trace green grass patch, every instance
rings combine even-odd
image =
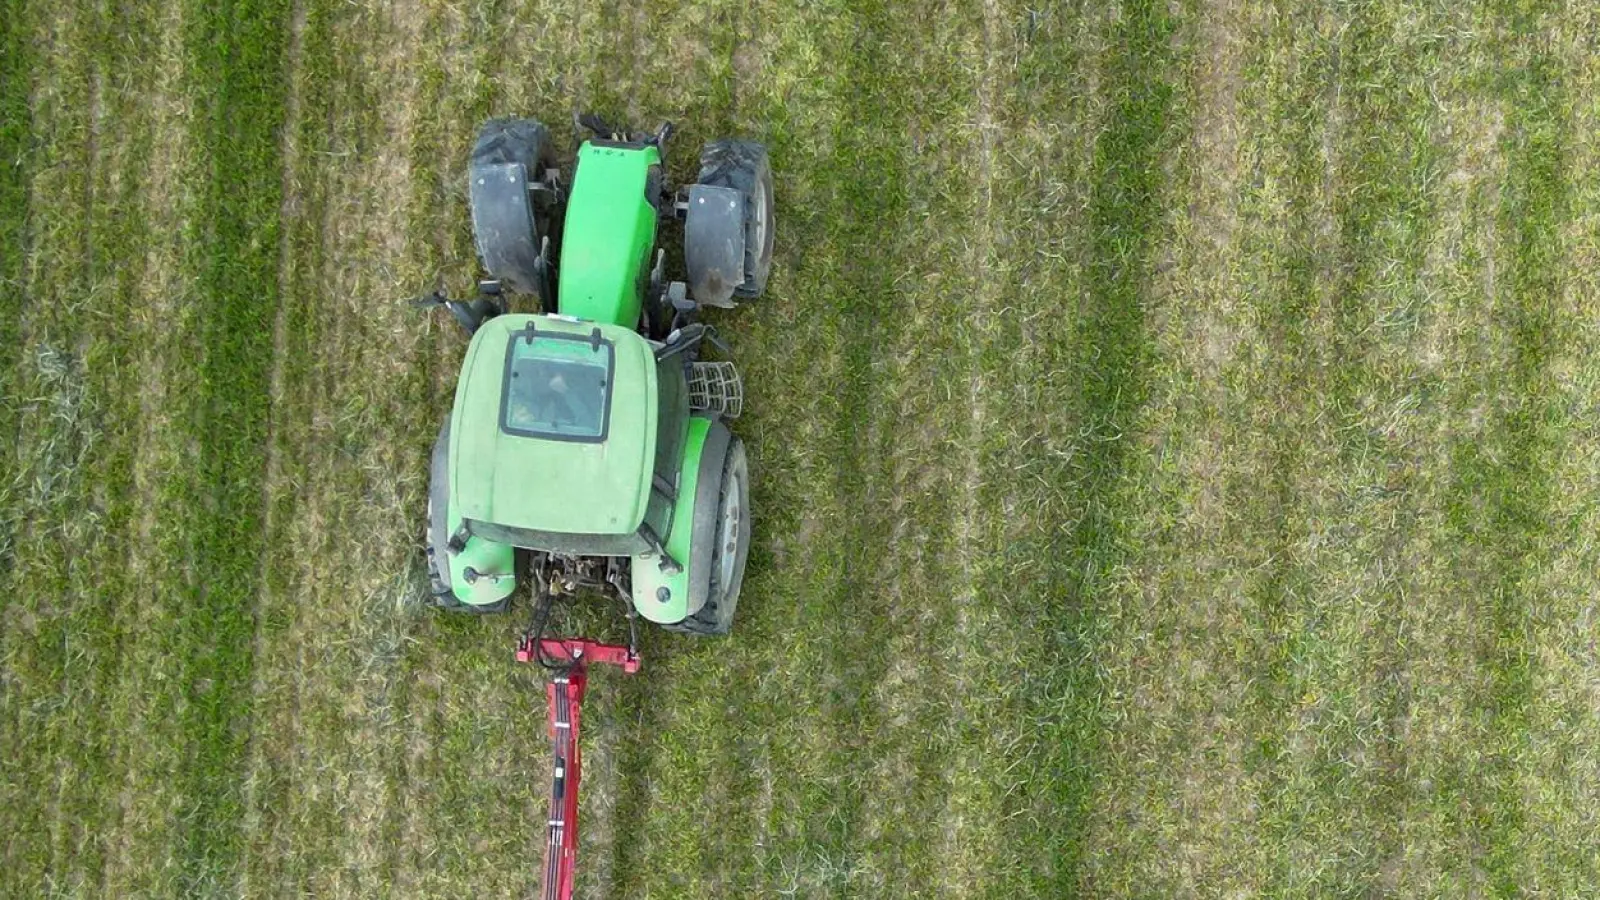
[[[1536,48],[1525,66],[1502,79],[1502,88],[1513,110],[1506,139],[1507,176],[1496,228],[1510,259],[1502,296],[1496,298],[1494,319],[1510,340],[1510,368],[1484,374],[1483,393],[1510,397],[1494,405],[1488,440],[1462,443],[1452,460],[1458,479],[1450,510],[1450,526],[1471,553],[1465,573],[1489,617],[1490,630],[1479,650],[1479,663],[1490,673],[1488,690],[1479,703],[1491,723],[1484,779],[1471,786],[1474,825],[1482,829],[1483,864],[1494,896],[1517,896],[1532,875],[1525,863],[1526,803],[1520,761],[1535,757],[1529,739],[1530,711],[1535,705],[1533,686],[1540,650],[1529,642],[1537,572],[1550,563],[1543,546],[1552,527],[1557,485],[1553,477],[1566,423],[1557,405],[1551,367],[1570,333],[1559,304],[1564,284],[1562,225],[1570,216],[1565,158],[1570,137],[1558,64]],[[1523,10],[1518,39],[1533,41],[1538,18]]]
[[[152,79],[141,57],[154,28],[150,15],[68,8],[43,16],[17,10],[6,26],[33,30],[19,56],[33,66],[28,76],[5,83],[34,93],[6,112],[6,123],[20,122],[29,129],[23,145],[11,147],[12,174],[29,178],[11,211],[26,217],[5,242],[19,267],[6,275],[8,363],[4,377],[13,479],[5,488],[4,519],[17,527],[7,531],[3,583],[10,626],[5,631],[7,738],[4,781],[24,790],[5,801],[20,835],[9,847],[0,885],[21,896],[51,889],[65,896],[102,890],[121,780],[117,696],[125,673],[119,649],[130,582],[124,570],[129,548],[126,529],[137,503],[132,489],[130,425],[138,406],[124,387],[136,344],[107,337],[121,333],[143,265],[138,174],[148,158],[150,131],[128,97]],[[73,55],[75,47],[97,45],[108,32],[119,36],[109,51],[92,58]],[[120,130],[108,133],[91,112],[119,120]],[[38,32],[54,33],[62,46],[37,47]],[[32,168],[34,158],[55,171]]]
[[[3,372],[7,466],[3,495],[5,626],[0,632],[5,665],[3,789],[14,833],[6,843],[2,885],[19,894],[37,890],[54,878],[71,885],[84,879],[62,855],[81,838],[71,818],[81,778],[94,776],[94,737],[80,733],[86,712],[95,708],[92,666],[80,667],[83,650],[94,648],[93,619],[66,564],[72,555],[63,544],[91,541],[97,530],[82,512],[92,502],[81,466],[92,457],[100,436],[96,400],[85,394],[81,356],[69,342],[53,303],[71,303],[85,284],[54,285],[37,276],[40,268],[80,259],[87,231],[82,225],[90,180],[83,165],[85,125],[81,111],[90,89],[83,67],[30,53],[47,23],[65,31],[79,24],[14,7],[8,10],[7,39],[31,69],[5,81],[9,100],[6,124],[19,123],[25,134],[9,145],[7,177],[16,206],[5,209],[9,231],[6,249],[7,340]],[[72,167],[45,178],[29,177],[49,167]]]
[[[1146,317],[1162,227],[1166,155],[1183,134],[1185,110],[1173,106],[1176,58],[1172,40],[1178,23],[1163,3],[1132,2],[1104,23],[1098,58],[1076,62],[1057,45],[1042,43],[1031,51],[1030,70],[1043,79],[1064,63],[1096,66],[1102,108],[1083,181],[1086,206],[1079,221],[1055,220],[1070,231],[1081,278],[1068,343],[1040,348],[1043,365],[1066,367],[1072,392],[1055,398],[1076,430],[1068,451],[1035,471],[1058,491],[1061,517],[1008,549],[1015,560],[1002,566],[1018,574],[1000,586],[1025,613],[1019,627],[1037,642],[1024,651],[1019,674],[1020,712],[1037,730],[1029,763],[1037,783],[1013,801],[1017,818],[1011,832],[1030,868],[1017,879],[1026,893],[1038,896],[1071,896],[1083,888],[1086,833],[1097,772],[1104,700],[1093,657],[1110,580],[1136,546],[1126,527],[1125,483],[1152,355]]]
[[[15,368],[21,345],[21,321],[27,298],[24,289],[29,220],[29,188],[33,134],[30,104],[33,64],[33,21],[23,0],[8,0],[0,15],[0,399],[0,434],[5,437],[0,455],[5,471],[15,472],[16,391]],[[0,484],[0,583],[4,582],[13,565],[17,505],[13,497],[18,486],[9,478]],[[4,610],[7,599],[0,599],[0,610]]]
[[[1437,117],[1426,74],[1446,48],[1442,38],[1400,20],[1392,9],[1375,5],[1352,9],[1335,33],[1320,27],[1311,33],[1302,79],[1284,97],[1285,111],[1316,108],[1316,95],[1335,98],[1322,117],[1302,113],[1289,141],[1296,250],[1274,264],[1291,274],[1272,297],[1271,326],[1288,349],[1269,368],[1299,415],[1285,415],[1271,433],[1277,454],[1267,505],[1272,555],[1281,560],[1259,591],[1267,668],[1261,672],[1255,699],[1262,727],[1253,764],[1263,775],[1263,822],[1286,848],[1272,867],[1271,882],[1288,892],[1357,891],[1382,880],[1382,870],[1404,846],[1394,822],[1407,801],[1405,745],[1399,732],[1410,711],[1400,652],[1405,620],[1405,587],[1393,574],[1403,568],[1404,537],[1381,523],[1405,508],[1396,484],[1409,463],[1407,448],[1374,425],[1379,411],[1422,400],[1408,345],[1426,311],[1422,269],[1436,219]],[[1358,600],[1330,596],[1328,581],[1357,577],[1329,572],[1331,560],[1306,548],[1310,534],[1360,521],[1368,531],[1344,558],[1365,570]],[[1331,493],[1307,483],[1310,468],[1336,486]]]
[[[189,511],[185,521],[164,529],[161,543],[170,562],[185,571],[173,586],[181,607],[176,631],[167,636],[173,653],[182,659],[180,699],[174,712],[181,724],[186,757],[179,778],[183,804],[182,891],[193,894],[224,893],[237,875],[241,844],[243,754],[249,737],[255,597],[259,588],[264,535],[262,482],[270,413],[269,383],[274,315],[279,301],[278,266],[281,181],[279,130],[283,120],[288,2],[196,4],[184,9],[187,92],[195,104],[194,140],[210,158],[195,217],[188,225],[187,259],[200,309],[193,315],[192,388],[183,402],[180,427],[197,443],[191,469],[168,482],[172,505]]]

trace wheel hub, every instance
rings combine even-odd
[[[737,549],[742,536],[742,511],[739,500],[742,495],[745,472],[738,468],[730,472],[723,486],[720,515],[721,531],[719,536],[718,587],[725,590],[732,581],[738,557]]]

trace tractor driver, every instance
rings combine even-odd
[[[534,395],[538,418],[553,425],[577,423],[581,419],[579,406],[569,391],[565,375],[558,372],[550,378],[545,386]]]
[[[562,426],[590,428],[594,413],[578,394],[569,387],[567,374],[558,370],[549,374],[539,371],[539,367],[529,367],[533,370],[528,372],[534,385],[532,390],[513,391],[509,420],[512,426],[525,429],[535,429],[541,425],[558,427]]]

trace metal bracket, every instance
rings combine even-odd
[[[548,660],[578,665],[599,664],[616,666],[628,674],[637,673],[641,664],[641,656],[627,646],[603,643],[580,638],[536,638],[532,636],[524,636],[519,643],[517,650],[517,661],[523,663],[533,662],[541,655]]]
[[[467,541],[471,538],[471,533],[464,520],[447,541],[447,551],[453,556],[465,551]]]

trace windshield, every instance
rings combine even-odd
[[[501,428],[510,434],[582,442],[603,442],[607,432],[614,350],[610,341],[570,334],[517,332],[508,347],[506,380],[501,413]]]

